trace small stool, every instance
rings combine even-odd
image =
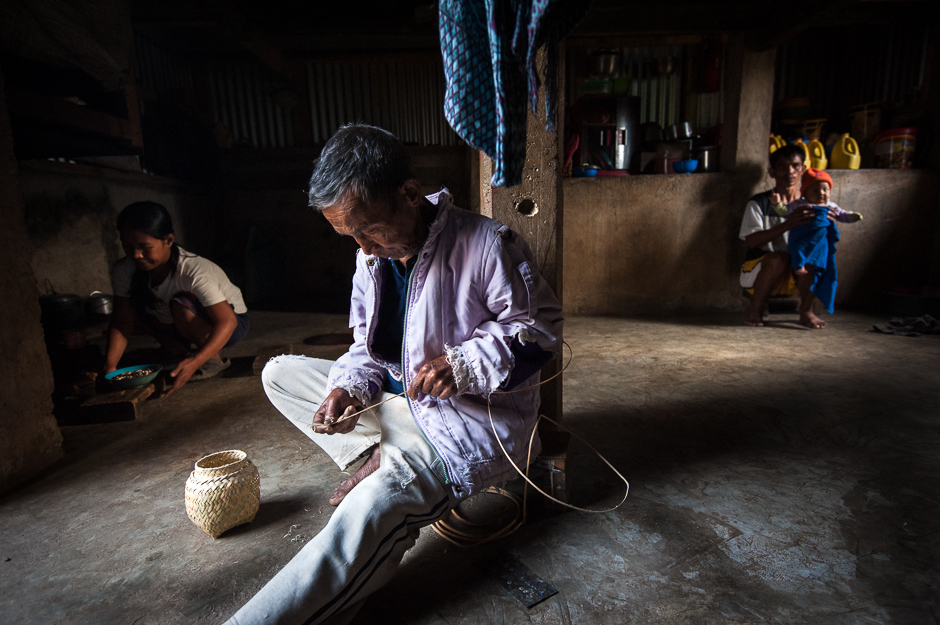
[[[539,432],[539,437],[542,443],[542,452],[533,465],[540,468],[543,472],[541,486],[544,491],[560,501],[569,503],[569,486],[567,478],[567,473],[570,468],[567,455],[571,434],[546,427],[540,427]],[[544,499],[545,507],[552,509],[561,509],[565,507],[553,501]]]

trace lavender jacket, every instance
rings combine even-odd
[[[508,394],[497,393],[510,378],[517,360],[536,345],[546,352],[557,355],[560,350],[563,321],[561,306],[550,288],[534,267],[530,249],[518,235],[494,220],[455,207],[446,190],[426,198],[440,208],[409,280],[402,364],[386,362],[370,349],[376,324],[382,275],[380,259],[357,251],[357,267],[353,282],[350,321],[356,339],[350,350],[336,361],[331,370],[328,388],[343,388],[366,405],[382,386],[385,374],[401,379],[406,390],[422,365],[445,354],[454,371],[459,393],[447,401],[423,395],[418,401],[407,400],[414,418],[444,464],[455,496],[466,497],[491,484],[517,475],[494,437],[486,407],[489,400],[499,439],[520,468],[524,467],[530,434],[538,417],[539,388],[524,388],[539,382],[538,372],[515,387],[521,391]],[[541,450],[537,435],[532,449],[533,457]]]

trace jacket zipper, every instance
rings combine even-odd
[[[407,392],[405,370],[406,361],[405,361],[408,321],[412,291],[412,276],[417,272],[422,257],[419,250],[419,255],[413,268],[408,274],[407,280],[405,317],[403,331],[401,362],[401,373],[402,385],[405,391],[405,398],[410,411],[415,422],[422,434],[425,440],[434,452],[441,464],[444,474],[447,483],[451,483],[446,464],[440,454],[429,439],[416,416],[409,396]],[[396,262],[394,259],[389,262]]]

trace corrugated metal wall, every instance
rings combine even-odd
[[[623,49],[622,74],[631,78],[628,93],[640,97],[640,120],[644,122],[658,122],[663,129],[678,122],[682,110],[681,87],[683,50],[681,46],[660,46],[656,47],[629,47]]]
[[[900,103],[909,100],[923,84],[928,32],[925,26],[897,25],[872,28],[843,30],[821,29],[807,32],[779,49],[775,91],[778,100],[810,96],[812,110],[825,116],[843,112],[848,107],[875,102]]]
[[[291,147],[295,144],[291,111],[277,105],[272,96],[284,86],[272,73],[259,64],[242,63],[213,66],[211,72],[211,90],[216,121],[223,123],[232,133],[236,145],[262,148]]]
[[[312,139],[315,144],[325,142],[343,123],[360,122],[376,125],[387,129],[407,144],[452,146],[460,144],[460,140],[447,123],[443,113],[445,81],[441,59],[395,60],[387,61],[363,60],[343,61],[329,60],[310,62],[307,67],[312,127]]]
[[[695,76],[683,76],[687,68],[685,61],[690,52],[687,46],[676,45],[672,46],[659,46],[627,47],[622,49],[622,75],[631,78],[627,93],[640,97],[640,121],[645,122],[655,122],[664,128],[683,121],[690,121],[696,129],[712,128],[721,122],[723,115],[723,105],[722,88],[713,93],[693,93],[694,103],[694,119],[684,119],[683,81],[694,81]]]
[[[293,125],[290,111],[276,105],[271,95],[285,86],[271,71],[256,63],[234,63],[211,66],[210,85],[215,121],[224,124],[231,132],[236,145],[266,148],[277,147],[289,147],[294,145]],[[143,93],[156,94],[174,92],[194,100],[193,72],[189,61],[182,55],[167,50],[135,32],[135,75]],[[142,101],[142,112],[146,116],[145,105]]]
[[[178,92],[192,98],[193,94],[193,76],[189,63],[181,56],[170,52],[158,46],[142,35],[135,33],[134,38],[134,65],[133,70],[139,86],[143,91],[155,94],[166,92]]]

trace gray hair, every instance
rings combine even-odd
[[[363,124],[348,124],[340,128],[326,143],[319,157],[315,162],[308,189],[309,205],[319,211],[338,202],[347,194],[351,192],[367,203],[381,201],[391,196],[406,181],[416,177],[411,165],[410,158],[401,142],[389,132],[380,128]]]

